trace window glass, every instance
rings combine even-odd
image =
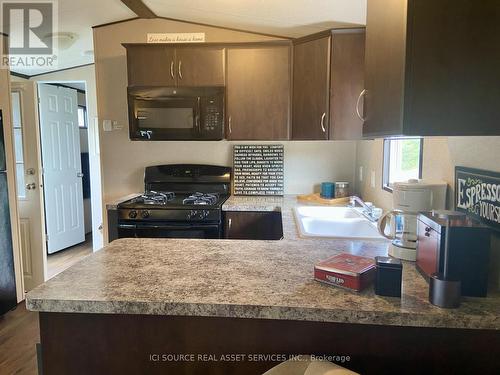
[[[12,104],[13,131],[14,133],[14,146],[16,169],[17,190],[18,198],[22,199],[26,198],[25,177],[24,152],[23,139],[23,133],[22,120],[23,122],[21,107],[21,97],[20,92],[12,92],[11,98]]]
[[[80,128],[87,128],[86,107],[80,106],[78,108],[78,123]]]
[[[385,188],[390,190],[394,182],[400,182],[407,181],[411,179],[420,179],[422,175],[422,154],[423,142],[421,138],[403,138],[399,139],[387,139],[384,143],[384,174],[383,183]]]

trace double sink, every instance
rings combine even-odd
[[[385,241],[386,239],[379,234],[376,223],[369,220],[362,214],[361,209],[349,207],[302,206],[293,209],[300,236],[305,237],[320,237],[344,239],[357,240],[376,240]]]

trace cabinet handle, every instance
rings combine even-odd
[[[182,61],[179,61],[178,69],[178,73],[179,77],[182,81],[183,78],[182,71]]]
[[[361,101],[361,100],[365,95],[367,90],[365,88],[360,94],[357,101],[356,106],[356,113],[358,117],[361,121],[365,122],[366,120],[361,113],[359,108]]]
[[[233,117],[229,116],[228,120],[229,130],[230,135],[232,132],[232,118]]]
[[[326,117],[326,113],[323,113],[323,114],[321,118],[321,128],[324,133],[326,133],[326,127],[325,129],[324,121]]]
[[[229,218],[228,221],[228,230],[230,230],[232,225],[232,218]]]
[[[170,74],[172,79],[174,79],[175,78],[174,73],[174,62],[172,59],[170,67]]]

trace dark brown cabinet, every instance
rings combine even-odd
[[[177,71],[177,82],[179,86],[224,86],[225,82],[225,76],[224,67],[225,59],[224,48],[200,48],[187,47],[176,49]]]
[[[311,139],[315,140],[328,139],[329,117],[328,119],[329,105],[330,51],[330,36],[318,39],[299,43],[294,46],[294,68],[293,72],[294,88],[293,94],[292,139]]]
[[[276,211],[268,212],[233,211],[232,211],[224,212],[224,238],[229,239],[252,240],[279,240],[283,238],[282,220],[281,213]]]
[[[283,140],[288,139],[290,112],[291,75],[291,48],[290,43],[265,46],[231,47],[227,49],[227,84],[226,88],[227,96],[227,122],[226,135],[229,140]]]
[[[498,66],[500,51],[498,40],[500,33],[500,2],[493,0],[475,1],[457,0],[369,0],[367,11],[364,112],[365,121],[363,135],[369,137],[397,136],[401,135],[422,136],[500,135],[500,107],[498,103],[500,96],[500,70]]]
[[[176,86],[176,75],[174,74],[175,64],[175,48],[166,47],[161,45],[130,45],[126,47],[127,49],[127,58],[128,84],[131,86]]]
[[[128,81],[129,86],[182,86],[186,87],[213,86],[225,86],[225,49],[220,46],[193,47],[189,46],[177,47],[159,45],[124,44],[127,49]]]
[[[348,29],[346,30],[334,30],[303,38],[296,41],[294,47],[292,140],[360,139],[362,131],[362,122],[356,113],[356,105],[358,97],[364,86],[363,78],[364,64],[364,29]]]

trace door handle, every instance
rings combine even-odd
[[[170,74],[172,79],[175,79],[174,70],[174,62],[172,59],[170,67]]]
[[[84,174],[82,173],[77,173],[77,177],[79,178],[83,178],[84,176]]]
[[[321,118],[321,128],[324,133],[326,133],[326,127],[325,129],[324,121],[326,117],[326,113],[323,113],[323,114]]]
[[[182,72],[182,62],[180,59],[178,67],[178,73],[179,77],[182,81],[183,77]]]
[[[360,94],[357,101],[356,106],[356,113],[359,119],[364,122],[366,121],[366,118],[361,114],[360,109],[359,107],[362,99],[366,94],[367,90],[365,88]]]
[[[28,183],[30,184],[26,184],[26,189],[29,190],[35,190],[36,188],[36,183]]]

